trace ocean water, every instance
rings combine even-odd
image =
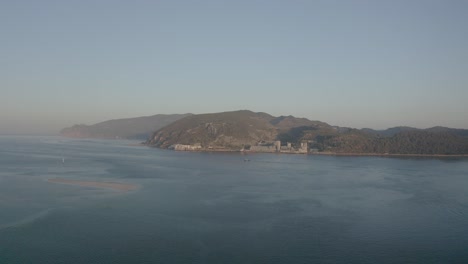
[[[353,157],[260,154],[198,153],[176,152],[132,145],[133,141],[83,140],[49,137],[0,136],[0,263],[203,263],[468,263],[468,159]],[[136,191],[122,191],[47,182],[52,178],[88,181],[127,183],[140,186]]]

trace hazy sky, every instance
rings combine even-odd
[[[415,1],[351,1],[236,0],[230,1],[115,1],[64,1],[38,1],[2,0],[0,7],[0,133],[57,133],[60,128],[77,123],[91,124],[108,119],[165,113],[199,113],[246,109],[278,115],[294,115],[342,126],[384,128],[399,125],[426,127],[437,125],[468,128],[468,1],[427,0]]]

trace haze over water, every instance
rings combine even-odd
[[[129,145],[130,141],[77,140],[54,137],[24,137],[0,136],[0,263],[306,263],[466,263],[468,259],[468,194],[468,159],[416,159],[259,154],[246,156],[251,162],[244,162],[244,155],[175,152]],[[122,191],[47,182],[51,178],[76,180],[125,183],[140,186],[136,191]]]

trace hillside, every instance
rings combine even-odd
[[[394,127],[383,130],[375,130],[368,128],[366,128],[360,129],[365,132],[370,133],[377,135],[389,137],[387,136],[393,136],[401,132],[410,131],[414,131],[419,130],[421,129],[405,126],[397,126],[399,127]]]
[[[71,127],[62,129],[59,134],[66,137],[83,138],[120,138],[147,139],[151,133],[173,122],[192,114],[174,114],[168,115],[158,114],[158,115],[130,118],[110,120],[91,125],[75,125]]]
[[[200,145],[202,149],[214,149],[237,150],[261,144],[266,145],[271,144],[275,141],[280,140],[284,146],[288,142],[296,144],[309,137],[314,134],[322,134],[333,133],[334,129],[329,125],[323,122],[287,116],[274,117],[265,113],[257,113],[246,110],[227,112],[209,114],[193,115],[177,121],[155,132],[147,142],[148,145],[164,148],[168,148],[176,144],[189,145]]]
[[[249,111],[236,111],[234,112],[228,112],[209,114],[204,114],[189,116],[179,120],[155,132],[147,143],[158,147],[165,148],[175,144],[200,144],[205,147],[220,148],[239,149],[246,144],[254,144],[259,141],[266,140],[274,140],[277,135],[276,129],[269,122],[273,117],[267,114],[257,113]]]
[[[393,154],[412,154],[435,155],[453,155],[468,154],[468,137],[463,136],[468,130],[452,129],[448,128],[440,130],[430,129],[403,129],[401,132],[377,134],[355,129],[351,129],[347,132],[325,137],[321,136],[316,138],[316,142],[318,150],[340,153],[358,153]]]
[[[257,113],[246,110],[238,111],[187,116],[153,133],[146,143],[151,146],[162,148],[170,148],[176,145],[189,146],[187,150],[247,150],[251,147],[260,152],[280,152],[279,146],[274,142],[281,141],[281,153],[287,143],[291,143],[292,148],[288,145],[290,153],[298,153],[291,150],[296,146],[296,150],[303,142],[307,142],[308,151],[328,153],[353,153],[360,154],[364,153],[385,154],[468,154],[468,130],[437,127],[426,129],[420,129],[408,127],[397,127],[384,130],[359,129],[331,126],[323,122],[288,116],[275,117],[265,113]]]

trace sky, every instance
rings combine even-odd
[[[402,125],[424,128],[438,125],[468,129],[468,5],[468,1],[444,0],[365,1],[355,0],[301,1],[297,0],[169,1],[43,0],[39,1],[1,0],[0,8],[0,134],[57,134],[61,128],[75,124],[91,124],[111,119],[161,114],[218,112],[245,109],[278,115],[294,115],[341,126],[382,129]]]

